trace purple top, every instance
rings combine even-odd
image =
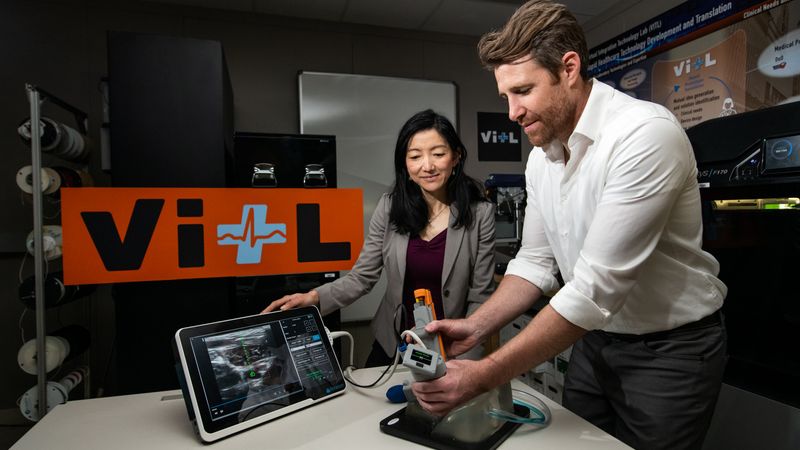
[[[408,313],[408,320],[413,322],[413,306],[415,301],[413,293],[414,289],[428,289],[431,293],[434,304],[437,319],[445,319],[442,301],[442,276],[447,232],[447,228],[429,241],[425,241],[418,236],[410,237],[407,249],[406,268],[403,291],[403,301]],[[413,328],[412,322],[405,328]]]

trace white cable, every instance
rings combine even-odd
[[[371,388],[376,388],[382,386],[391,379],[395,372],[400,360],[400,353],[396,351],[393,363],[390,370],[385,374],[383,379],[379,378]],[[407,336],[411,336],[417,344],[426,349],[427,348],[418,335],[414,332],[410,330],[406,330],[401,333],[401,341]],[[350,366],[346,371],[346,376],[351,383],[355,383],[352,379],[352,370],[353,366]],[[378,380],[382,380],[379,383]]]
[[[376,380],[374,385],[373,385],[368,388],[377,388],[383,385],[391,379],[395,372],[400,359],[399,352],[396,352],[395,357],[390,369],[387,373]],[[345,371],[344,375],[348,382],[349,382],[357,387],[361,384],[355,381],[352,376],[352,371],[354,368],[353,366],[349,366]]]
[[[334,332],[330,332],[330,339],[333,340],[342,337],[347,337],[350,342],[349,363],[345,369],[343,374],[346,380],[355,386],[362,384],[357,382],[352,378],[352,373],[355,368],[353,364],[353,357],[354,339],[350,333],[343,331],[336,331]],[[393,375],[399,362],[399,353],[396,354],[390,371],[380,377],[371,388],[376,388],[386,383]]]
[[[414,331],[410,330],[406,330],[401,333],[401,340],[402,340],[407,336],[411,336],[414,340],[416,344],[420,345],[423,349],[427,349],[426,345],[424,343],[421,339]]]
[[[20,330],[20,335],[23,346],[26,342],[25,338],[25,334],[23,324],[23,320],[25,315],[27,311],[27,308],[24,308],[21,314],[18,322],[18,326]]]
[[[349,363],[347,365],[348,368],[353,366],[354,341],[353,336],[349,332],[343,331],[335,331],[330,333],[330,340],[334,340],[341,337],[348,337],[350,344],[349,359]]]
[[[400,359],[400,355],[399,352],[395,352],[395,357],[392,366],[391,370],[390,370],[382,381],[374,386],[374,387],[378,387],[383,385],[389,381],[391,379],[395,372],[398,365]]]
[[[24,268],[25,263],[27,258],[28,253],[27,251],[23,253],[23,257],[21,261],[18,273],[19,283],[23,283],[23,275],[22,275]]]
[[[341,337],[348,337],[350,344],[349,359],[349,363],[344,371],[344,375],[347,381],[356,386],[362,384],[355,381],[352,376],[352,373],[355,368],[353,362],[353,355],[354,341],[353,337],[350,333],[343,331],[329,332],[331,341]],[[395,352],[394,360],[389,371],[376,380],[374,385],[369,388],[376,388],[382,386],[391,379],[395,372],[400,359],[400,355],[399,352]],[[418,335],[409,329],[401,333],[401,341],[407,336],[411,336],[417,344],[424,348],[427,348]]]

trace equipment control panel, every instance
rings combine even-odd
[[[758,144],[751,147],[739,157],[733,160],[707,163],[698,166],[698,181],[700,188],[705,188],[727,186],[740,186],[756,184],[784,183],[793,178],[800,178],[800,134],[771,137],[763,139]]]

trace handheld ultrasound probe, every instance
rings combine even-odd
[[[432,334],[425,331],[425,325],[437,319],[435,309],[430,291],[426,289],[415,289],[414,294],[415,302],[413,312],[415,324],[412,332],[403,332],[418,340],[415,344],[406,344],[402,341],[398,349],[402,359],[402,364],[410,370],[415,381],[424,381],[438,378],[446,374],[446,355],[441,337],[438,333]],[[411,383],[407,380],[401,385],[395,385],[387,391],[387,398],[394,403],[400,403],[408,401],[413,401],[415,397],[411,389]]]

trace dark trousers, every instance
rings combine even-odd
[[[669,331],[638,336],[591,331],[573,346],[563,396],[563,403],[565,407],[634,448],[643,450],[658,449],[700,449],[709,426],[719,392],[726,360],[726,335],[720,312],[704,319]]]
[[[394,355],[387,355],[383,348],[376,339],[373,343],[372,349],[365,363],[365,367],[371,367],[386,366],[392,364],[394,359]]]

